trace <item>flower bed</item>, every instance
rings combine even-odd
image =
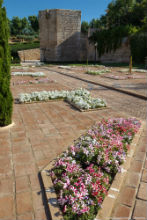
[[[57,81],[51,80],[48,78],[39,78],[41,79],[29,80],[24,80],[13,82],[13,85],[22,85],[33,84],[48,83],[53,83]]]
[[[71,67],[69,66],[58,66],[58,68],[65,69],[71,69]]]
[[[71,94],[77,96],[88,96],[90,94],[89,91],[88,91],[84,89],[76,89],[78,90],[68,91],[63,90],[61,91],[56,91],[58,90],[52,91],[43,91],[39,92],[25,93],[21,93],[19,96],[19,102],[22,103],[30,103],[36,101],[34,102],[39,101],[44,101],[60,99],[66,99],[69,94]]]
[[[30,103],[40,101],[58,100],[59,99],[67,100],[68,102],[72,104],[79,109],[86,110],[99,108],[106,107],[106,103],[104,100],[97,98],[93,98],[90,96],[90,92],[85,89],[76,89],[78,90],[66,91],[46,91],[27,93],[23,93],[19,95],[19,103]]]
[[[69,94],[67,97],[67,101],[75,107],[79,109],[80,110],[87,110],[100,108],[105,107],[107,106],[105,101],[99,98],[93,98],[90,96],[84,95],[86,96],[81,96]]]
[[[46,75],[42,72],[12,72],[12,74],[10,75],[15,76],[26,76],[39,77],[44,76]]]
[[[87,74],[94,75],[101,75],[102,74],[112,72],[108,69],[103,69],[102,70],[92,71],[94,70],[89,70],[85,73]]]
[[[134,79],[143,79],[147,77],[143,76],[139,75],[140,76],[131,74],[130,75],[120,76],[116,75],[112,75],[102,76],[104,77],[113,79],[117,80],[121,80]]]
[[[68,91],[58,91],[54,90],[56,91],[45,91],[37,92],[27,93],[23,93],[19,95],[19,102],[22,103],[30,103],[40,101],[46,101],[59,99],[63,99],[67,97],[67,95]]]
[[[93,220],[101,206],[102,203],[114,178],[114,177],[117,172],[121,172],[121,165],[125,160],[129,146],[135,134],[139,130],[141,123],[137,120],[133,118],[126,119],[120,118],[113,118],[115,119],[102,120],[102,122],[97,124],[84,135],[77,140],[74,145],[69,147],[70,148],[57,159],[51,172],[51,175],[57,195],[59,204],[64,216],[65,220],[73,219],[82,220]]]
[[[141,69],[132,69],[133,72],[136,72],[147,73],[147,70]],[[127,69],[121,69],[123,70],[119,70],[119,72],[129,72],[129,70]]]

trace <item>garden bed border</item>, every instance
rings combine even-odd
[[[20,102],[19,99],[15,99],[15,104],[29,104],[42,103],[53,102],[64,101],[64,99],[53,99],[45,101],[46,100],[41,101],[37,101],[27,102]]]
[[[2,131],[12,128],[15,124],[12,120],[12,123],[6,126],[0,127],[0,131]]]
[[[135,135],[130,146],[126,159],[126,161],[121,165],[122,171],[121,173],[117,173],[114,179],[108,192],[108,194],[105,198],[102,204],[102,208],[98,213],[95,219],[94,220],[107,220],[111,219],[111,214],[115,204],[117,198],[121,189],[123,182],[125,179],[127,172],[130,167],[131,163],[133,157],[142,132],[144,128],[145,124],[145,122],[141,120],[141,126],[139,130]],[[55,159],[49,163],[41,172],[41,175],[44,187],[46,197],[47,201],[47,205],[50,212],[51,220],[64,220],[63,216],[57,201],[57,196],[55,191],[54,188],[52,180],[50,176],[50,171],[53,167],[56,159]]]

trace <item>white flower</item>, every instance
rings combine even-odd
[[[70,93],[67,97],[67,100],[75,105],[81,109],[92,109],[100,107],[104,107],[106,106],[106,102],[104,100],[97,98],[92,98],[88,95],[90,94],[81,96],[75,95],[74,96],[72,92],[72,96]]]
[[[96,75],[100,75],[104,73],[111,72],[111,70],[107,68],[99,70],[95,71],[97,70],[93,71],[95,70],[89,70],[86,72],[87,74]]]
[[[90,92],[85,89],[81,89],[83,88],[75,90],[69,91],[62,90],[64,91],[56,91],[58,90],[52,91],[46,91],[27,93],[23,93],[19,95],[19,101],[22,103],[36,101],[45,101],[57,99],[66,99],[70,102],[75,104],[78,108],[83,109],[92,109],[106,106],[106,102],[103,100],[99,98],[94,98],[90,97]]]
[[[15,76],[30,76],[37,77],[44,76],[46,75],[42,72],[12,72],[12,75]]]

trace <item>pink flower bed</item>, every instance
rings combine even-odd
[[[113,119],[103,120],[99,123],[94,126],[84,135],[77,140],[74,145],[70,146],[67,151],[62,154],[57,160],[51,174],[55,189],[57,193],[58,198],[58,202],[60,206],[64,216],[65,220],[73,219],[82,220],[93,220],[98,211],[101,207],[103,201],[106,195],[116,173],[121,171],[121,165],[125,160],[129,146],[134,136],[137,132],[140,127],[140,123],[137,119],[133,118],[126,119],[120,118],[115,118]]]
[[[47,83],[52,83],[56,81],[52,80],[48,79],[50,78],[39,78],[41,79],[29,80],[22,80],[12,83],[15,85],[31,84]]]

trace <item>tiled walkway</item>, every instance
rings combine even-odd
[[[0,219],[7,219],[11,220],[15,219],[20,220],[32,220],[30,219],[40,220],[49,219],[48,211],[45,207],[46,202],[44,196],[42,188],[42,183],[40,178],[39,171],[64,150],[76,139],[90,127],[91,125],[105,117],[125,117],[130,116],[137,117],[142,119],[146,119],[146,102],[143,100],[113,91],[97,86],[92,86],[88,84],[75,79],[69,78],[50,71],[46,70],[48,77],[57,81],[55,85],[50,83],[46,85],[45,84],[24,86],[20,85],[12,86],[12,91],[15,98],[21,92],[56,89],[69,89],[83,87],[91,89],[92,95],[98,97],[104,97],[111,107],[109,110],[82,113],[74,109],[68,104],[62,101],[56,102],[29,104],[14,104],[13,119],[15,126],[7,130],[0,130]],[[120,207],[121,207],[128,212],[130,216],[137,217],[144,217],[145,210],[147,201],[146,188],[147,181],[146,176],[147,162],[144,163],[146,155],[146,131],[141,138],[133,163],[131,167],[130,174],[127,179],[123,190],[128,190],[122,194],[132,195],[133,203],[128,203],[128,200],[125,201],[119,200],[115,215],[118,216],[121,211]]]
[[[92,81],[96,83],[103,84],[114,87],[115,88],[123,90],[130,92],[134,92],[140,95],[147,97],[147,90],[146,92],[147,86],[147,72],[145,73],[135,72],[131,73],[134,75],[144,77],[141,79],[136,79],[118,80],[112,79],[104,77],[103,77],[103,73],[102,75],[95,75],[85,74],[87,70],[91,69],[91,67],[87,68],[86,67],[82,68],[75,67],[68,70],[66,69],[61,69],[57,66],[54,66],[49,68],[51,70],[62,73],[63,74],[67,74],[70,76],[72,76],[80,78],[84,80]],[[115,70],[118,68],[113,68],[110,73],[108,73],[104,74],[104,75],[108,76],[110,75],[114,75],[127,76],[126,73],[121,73]],[[95,70],[100,69],[98,68],[92,68]]]

